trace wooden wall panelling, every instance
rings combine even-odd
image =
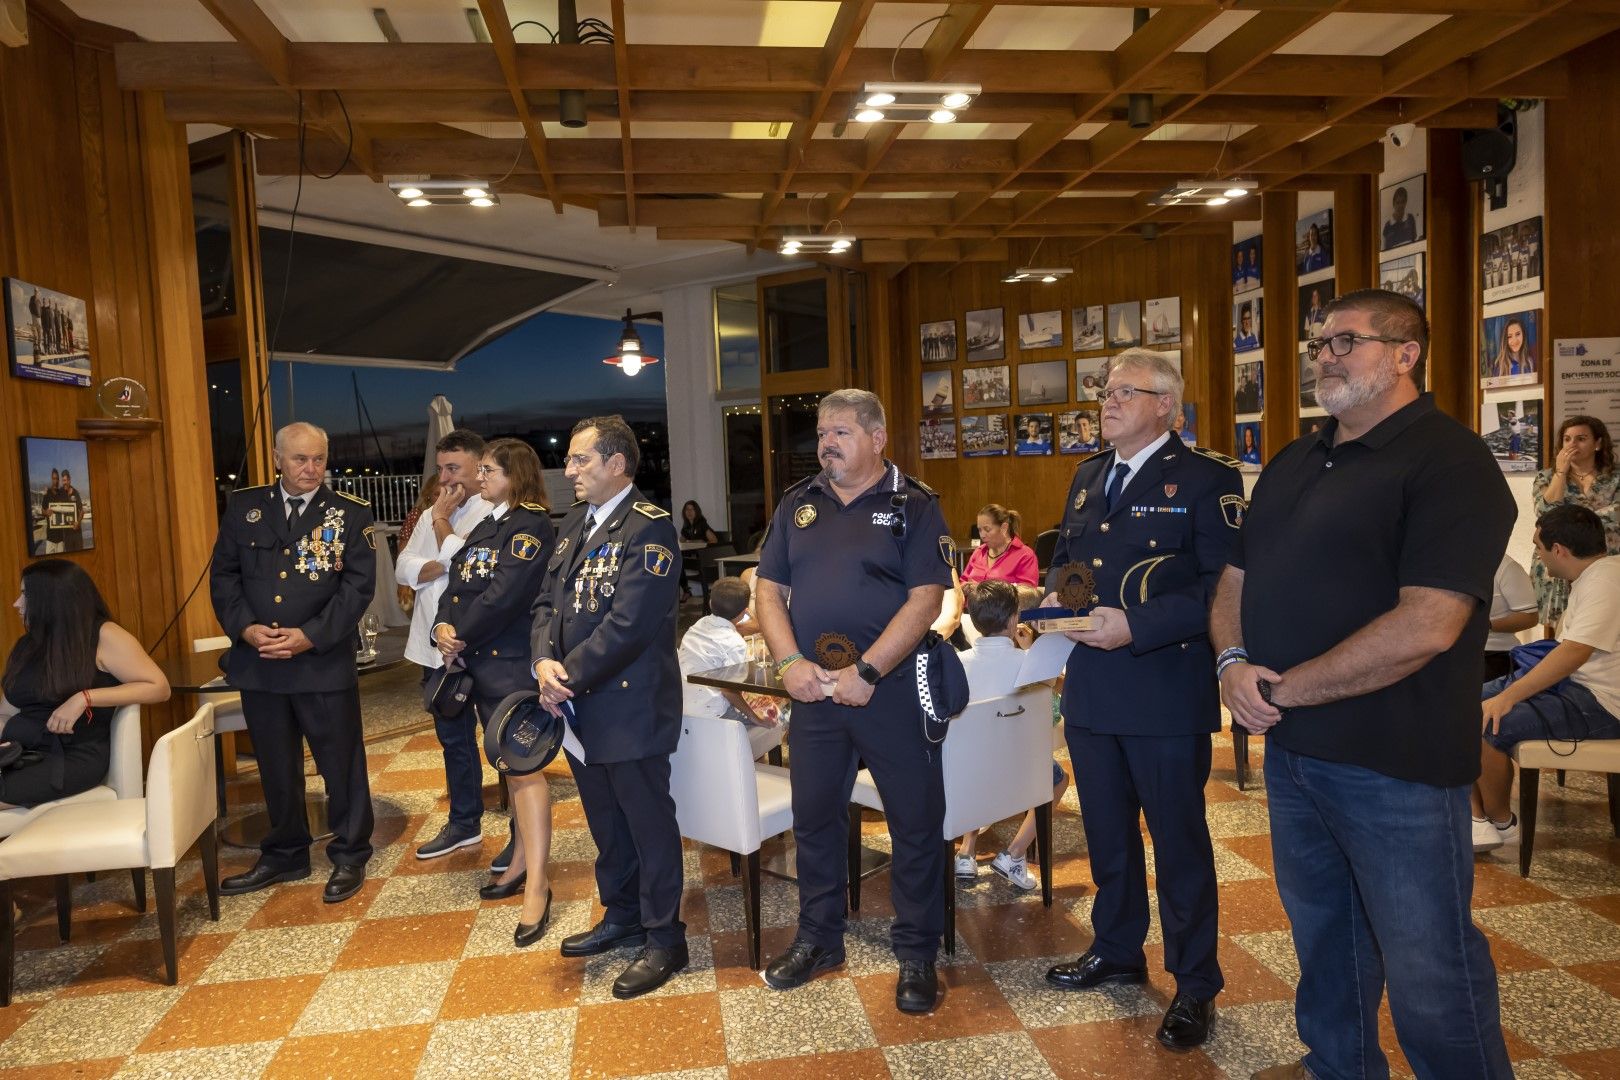
[[[1426,297],[1431,329],[1428,382],[1438,408],[1475,431],[1478,427],[1477,335],[1480,305],[1476,256],[1479,189],[1462,178],[1460,132],[1431,129],[1428,134],[1428,249],[1426,261]]]
[[[1548,290],[1546,346],[1549,357],[1556,337],[1620,336],[1620,308],[1614,268],[1620,267],[1620,202],[1613,197],[1616,174],[1611,140],[1620,132],[1620,67],[1614,60],[1620,53],[1620,32],[1590,44],[1571,56],[1571,95],[1567,101],[1546,102],[1546,178],[1545,267]],[[1556,289],[1556,306],[1552,301],[1552,289]]]
[[[1262,209],[1264,257],[1262,262],[1265,396],[1262,429],[1262,461],[1267,461],[1298,434],[1298,276],[1295,264],[1295,231],[1298,214],[1298,194],[1291,191],[1272,191],[1263,196]],[[1343,234],[1336,218],[1334,236]],[[1227,439],[1236,437],[1228,424]]]
[[[1376,192],[1377,176],[1354,175],[1343,178],[1334,185],[1334,230],[1336,239],[1335,268],[1336,293],[1341,295],[1356,289],[1371,287],[1376,282],[1379,241]]]

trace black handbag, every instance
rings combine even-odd
[[[424,688],[423,704],[426,711],[447,719],[458,717],[464,710],[472,695],[474,686],[473,676],[457,659],[448,664],[428,680]]]

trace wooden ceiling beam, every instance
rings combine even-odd
[[[485,50],[482,45],[474,46],[487,57],[491,51],[512,101],[517,119],[521,123],[532,159],[556,214],[561,215],[563,203],[558,193],[549,157],[546,135],[540,122],[534,117],[525,95],[525,88],[518,78],[518,48],[503,0],[478,0],[479,9],[491,40],[491,49]],[[521,150],[511,160],[521,164]],[[400,48],[393,44],[389,48]]]
[[[1137,207],[1134,196],[1059,199],[1021,221],[1014,199],[993,199],[960,224],[966,228],[999,228],[1018,224],[1056,228],[1079,225],[1112,225],[1133,214]],[[639,201],[639,219],[645,224],[662,228],[679,226],[748,229],[797,228],[798,222],[763,224],[759,201],[732,197],[701,200],[648,198]],[[836,216],[846,229],[871,232],[914,227],[938,229],[947,221],[950,199],[898,199],[858,198]],[[1166,219],[1181,221],[1230,221],[1259,219],[1258,200],[1242,200],[1221,208],[1179,207]],[[626,199],[604,198],[597,205],[602,225],[627,226],[630,207]],[[832,218],[827,204],[818,201],[801,207],[804,224],[824,228]]]
[[[625,21],[624,0],[611,0],[610,8],[614,40],[613,44],[622,163],[627,209],[627,224],[632,234],[637,229],[637,222],[634,183],[634,151],[632,135],[632,97]]]

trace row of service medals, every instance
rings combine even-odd
[[[598,546],[587,555],[574,582],[574,593],[573,610],[577,613],[583,609],[596,613],[600,608],[599,595],[602,599],[611,598],[615,589],[614,580],[619,572],[622,542],[610,542]]]
[[[296,566],[298,572],[307,574],[310,581],[318,581],[320,571],[330,571],[341,572],[343,568],[342,556],[345,546],[342,539],[344,526],[344,510],[340,507],[330,506],[325,509],[325,517],[321,525],[312,530],[308,536],[300,538],[296,546],[299,556]]]
[[[498,551],[488,547],[479,547],[471,550],[461,567],[460,575],[463,582],[470,582],[475,573],[480,578],[487,578],[493,575],[498,561]]]

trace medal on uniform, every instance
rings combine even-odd
[[[828,670],[838,670],[854,665],[858,655],[858,650],[853,640],[846,635],[836,632],[827,632],[818,636],[815,642],[814,649],[818,664]]]
[[[1095,591],[1095,576],[1091,568],[1082,562],[1070,562],[1057,569],[1057,607],[1031,609],[1020,614],[1019,621],[1033,623],[1040,632],[1063,631],[1082,631],[1092,629],[1092,617],[1081,613],[1099,601]]]
[[[577,613],[581,612],[584,583],[583,575],[574,578],[574,592],[573,611]]]
[[[805,528],[813,524],[817,517],[817,512],[814,505],[806,504],[799,507],[794,514],[794,523],[796,527]]]
[[[1073,509],[1078,512],[1082,509],[1087,497],[1087,489],[1081,488],[1078,492],[1073,503]]]

